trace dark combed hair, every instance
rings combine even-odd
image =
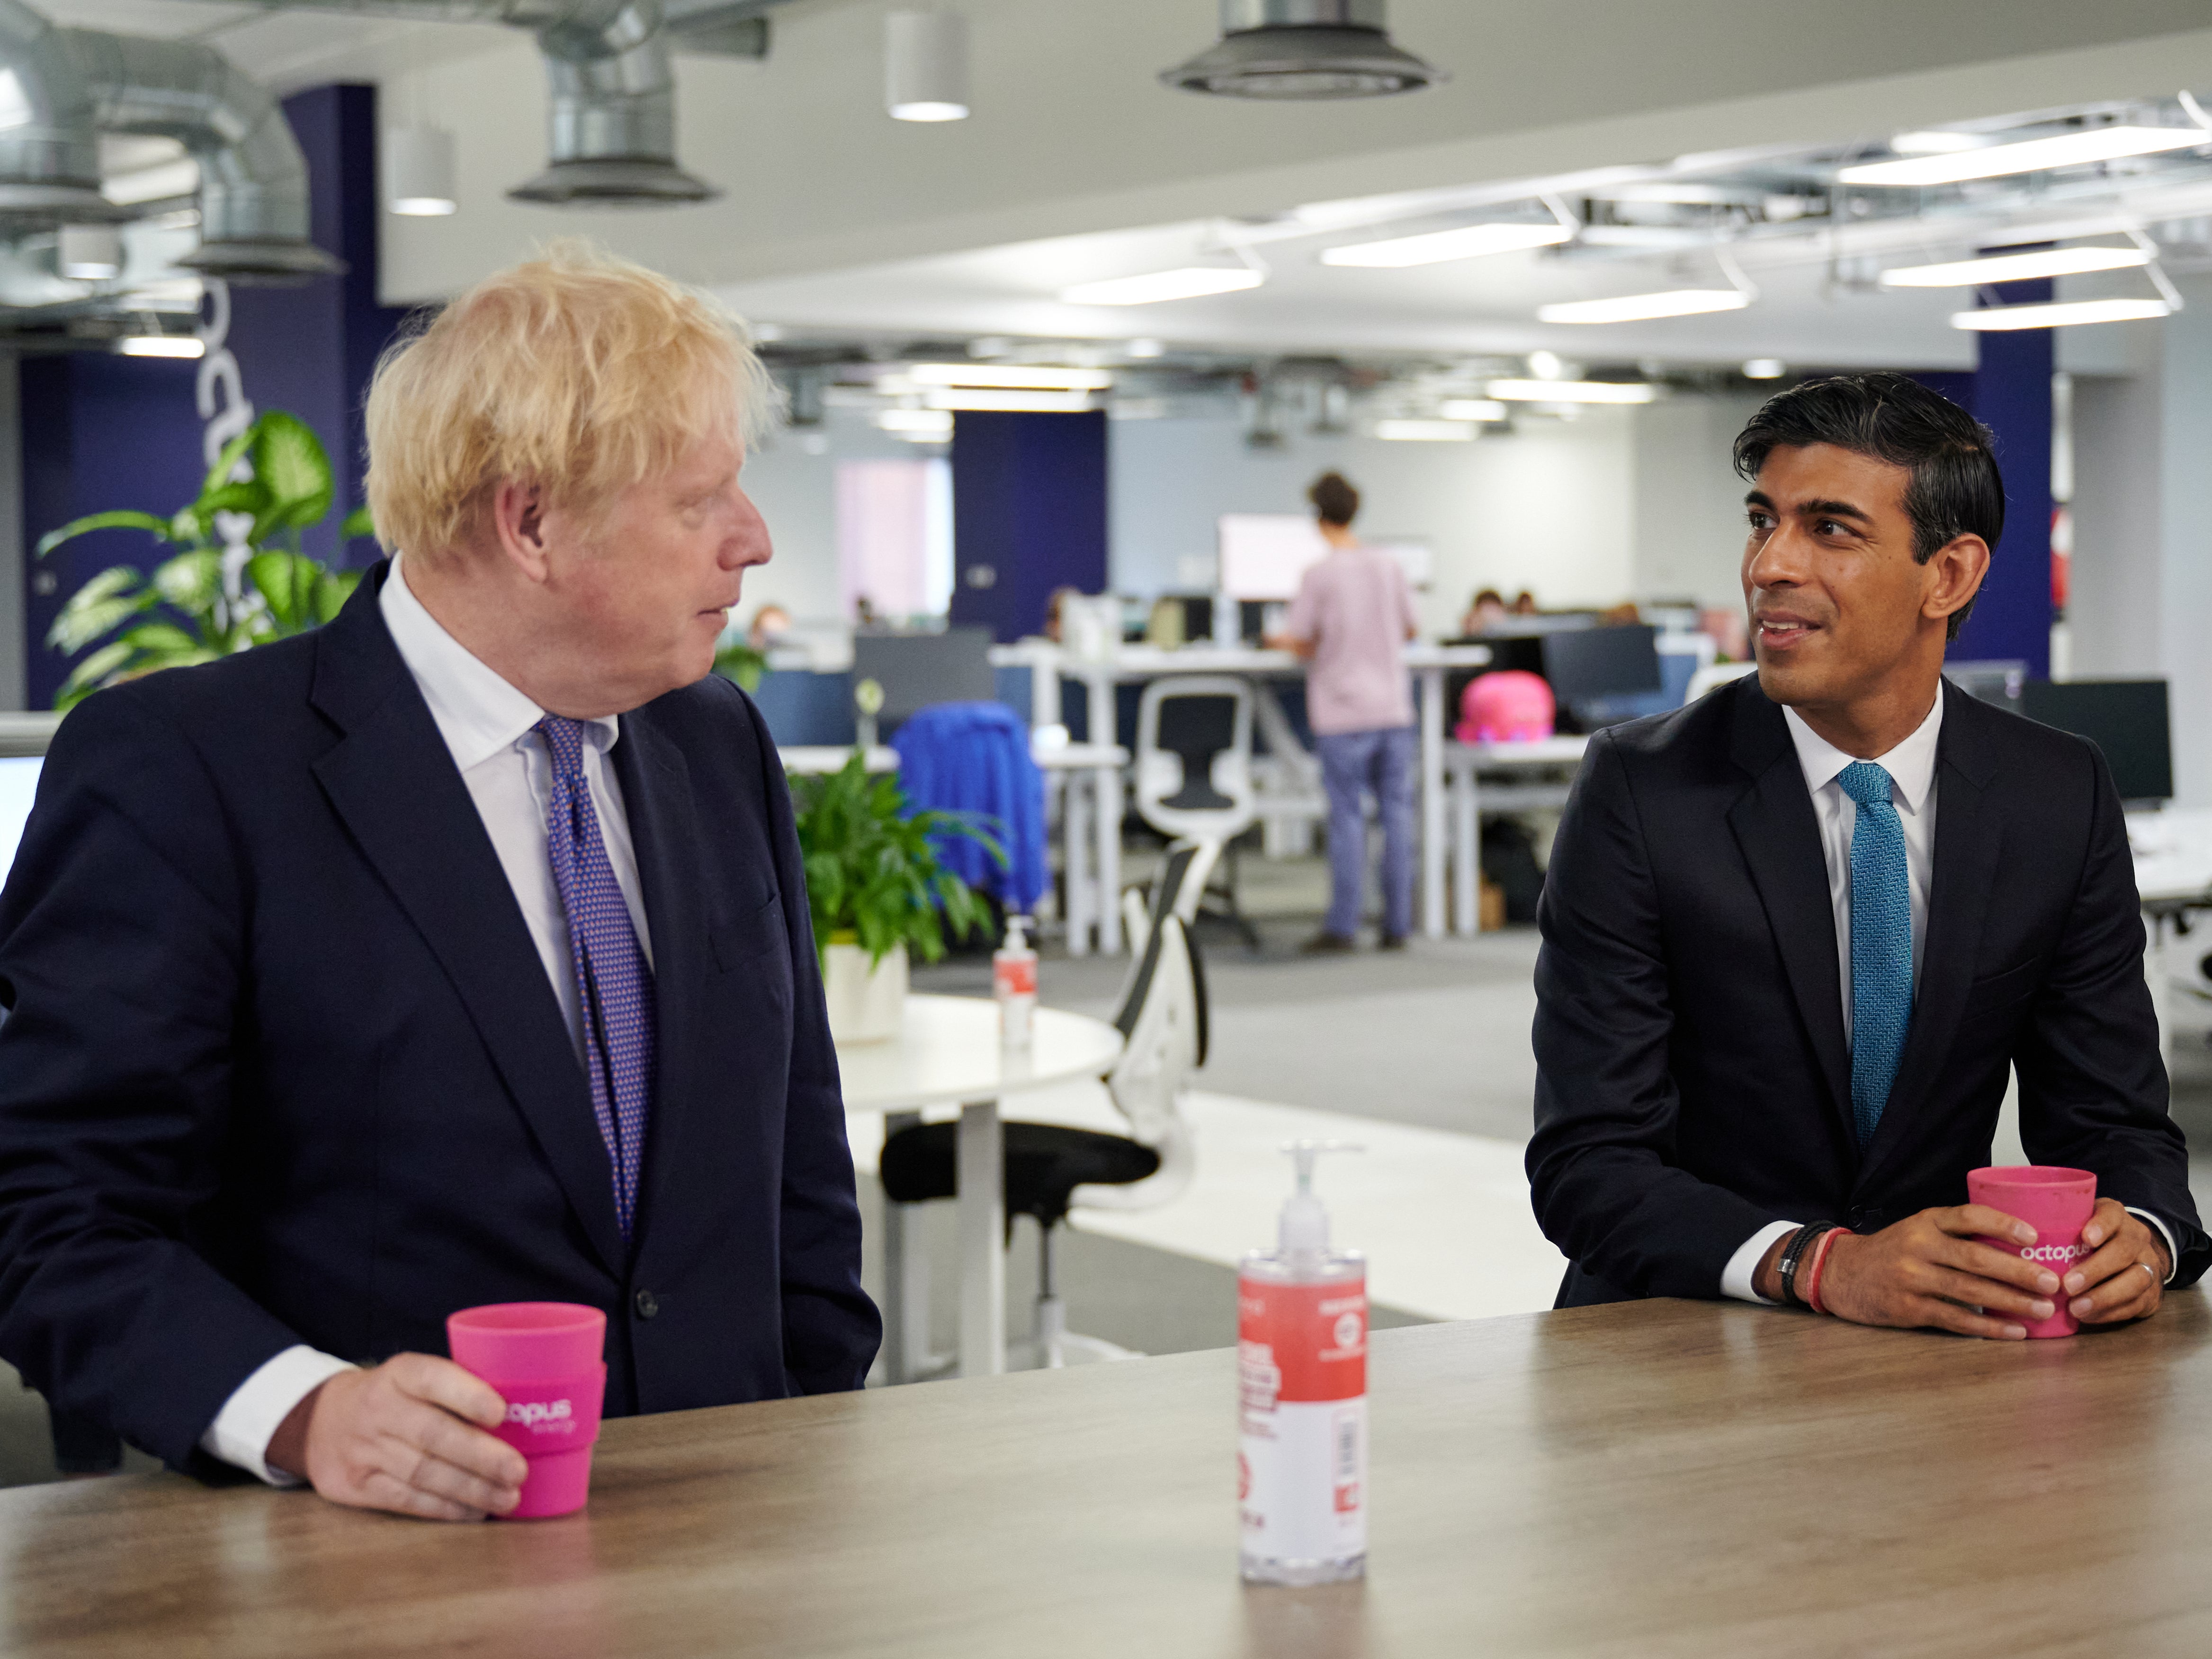
[[[1330,471],[1318,477],[1306,493],[1322,522],[1336,526],[1349,526],[1358,513],[1360,499],[1358,491],[1338,472]]]
[[[1740,476],[1753,481],[1773,448],[1828,444],[1905,468],[1910,472],[1903,503],[1914,530],[1914,557],[1921,563],[1961,534],[1978,535],[1994,551],[2003,528],[2006,502],[1991,432],[1959,405],[1900,373],[1880,372],[1810,380],[1770,398],[1734,441],[1734,465]],[[1973,607],[1972,599],[1949,617],[1948,637],[1953,640]]]

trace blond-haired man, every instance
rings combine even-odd
[[[738,326],[697,295],[586,249],[567,247],[487,280],[386,356],[369,395],[370,501],[390,558],[321,633],[100,692],[64,723],[0,910],[0,1351],[58,1406],[96,1419],[177,1467],[226,1463],[349,1504],[458,1519],[511,1508],[524,1468],[491,1433],[503,1402],[441,1353],[447,1313],[483,1302],[557,1299],[606,1310],[611,1415],[859,1387],[880,1335],[859,1279],[860,1224],[793,821],[775,749],[755,709],[708,668],[744,570],[771,550],[738,474],[769,387]]]

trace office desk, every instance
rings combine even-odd
[[[1121,774],[1130,760],[1129,750],[1117,744],[1090,742],[1051,747],[1032,743],[1033,759],[1042,773],[1061,780],[1060,821],[1066,894],[1066,947],[1071,957],[1090,954],[1094,930],[1099,953],[1114,956],[1121,951],[1120,877]]]
[[[1373,1338],[1370,1578],[1302,1592],[1241,1589],[1236,1578],[1234,1370],[1230,1351],[612,1422],[603,1434],[590,1509],[564,1520],[449,1527],[340,1510],[300,1492],[202,1489],[167,1474],[0,1492],[0,1653],[179,1653],[246,1659],[459,1651],[522,1659],[683,1655],[1110,1659],[1419,1659],[1502,1655],[1711,1656],[2197,1654],[2212,1648],[2212,1582],[2201,1560],[2212,1505],[2212,1323],[2194,1291],[2143,1327],[2063,1341],[2004,1345],[1858,1328],[1798,1313],[1717,1304],[1648,1303],[1386,1331]]]
[[[1534,741],[1445,744],[1444,763],[1452,821],[1453,933],[1471,937],[1480,932],[1480,818],[1482,811],[1565,806],[1571,781],[1482,786],[1479,775],[1504,771],[1573,771],[1579,767],[1589,742],[1587,736],[1569,735]]]

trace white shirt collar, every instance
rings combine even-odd
[[[1933,706],[1917,730],[1875,761],[1892,776],[1897,804],[1908,812],[1918,814],[1932,786],[1944,700],[1941,684]],[[1809,792],[1816,792],[1836,779],[1840,772],[1860,758],[1837,749],[1817,734],[1793,708],[1785,707],[1784,713]]]
[[[413,594],[405,580],[404,559],[396,555],[379,599],[382,615],[399,653],[417,684],[459,770],[465,772],[491,756],[519,744],[544,716],[545,711],[457,641]],[[618,720],[611,716],[585,722],[587,738],[604,756],[620,735]]]

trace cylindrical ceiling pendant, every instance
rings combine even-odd
[[[58,258],[59,274],[67,278],[94,281],[114,279],[120,274],[124,258],[120,231],[113,225],[64,225],[59,229]]]
[[[411,216],[442,216],[457,211],[457,167],[454,135],[441,128],[419,125],[386,129],[384,145],[385,193],[389,212]]]
[[[886,100],[889,114],[898,120],[939,123],[964,118],[969,114],[966,19],[948,12],[903,10],[888,13],[885,21]]]

